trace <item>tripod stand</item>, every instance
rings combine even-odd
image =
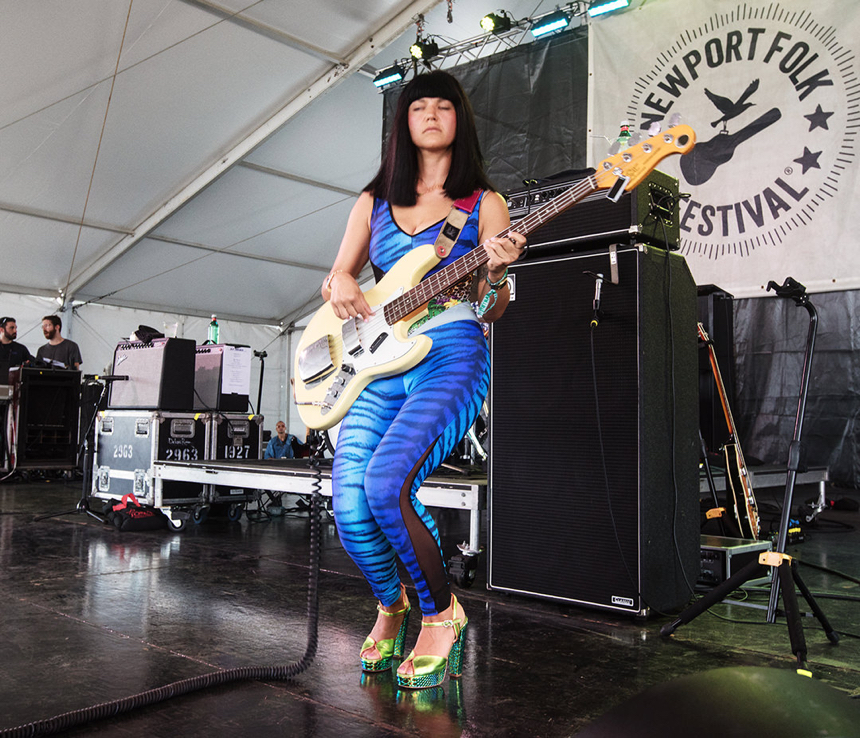
[[[798,307],[804,307],[809,314],[810,320],[802,374],[801,387],[793,435],[789,448],[785,494],[777,540],[773,551],[765,552],[681,613],[676,620],[661,629],[661,635],[669,636],[681,625],[689,622],[747,582],[760,576],[760,565],[770,566],[774,569],[766,622],[775,622],[778,597],[781,592],[792,651],[797,660],[797,672],[811,677],[806,661],[807,647],[802,627],[795,586],[799,589],[831,643],[838,644],[839,638],[811,593],[800,577],[796,561],[785,553],[794,487],[800,462],[801,434],[806,404],[818,320],[816,310],[809,300],[805,287],[788,276],[781,287],[771,280],[768,285],[768,292],[773,288],[777,296],[792,299]]]
[[[79,458],[83,453],[83,476],[81,497],[74,509],[61,511],[38,516],[33,520],[38,521],[69,514],[83,513],[92,517],[101,522],[105,522],[104,517],[91,509],[88,504],[89,494],[89,486],[92,482],[92,465],[93,455],[89,445],[89,436],[100,408],[104,399],[108,386],[111,381],[129,380],[127,375],[88,375],[84,378],[91,382],[101,383],[101,390],[98,398],[95,403],[88,425],[83,435],[82,441],[78,451]]]

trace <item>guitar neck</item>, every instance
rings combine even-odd
[[[386,304],[383,310],[386,322],[391,326],[422,307],[435,296],[473,272],[489,260],[484,247],[479,246],[427,278],[394,300]],[[593,175],[590,175],[556,197],[542,207],[527,215],[496,235],[501,238],[514,231],[526,237],[562,212],[598,189],[598,184]]]

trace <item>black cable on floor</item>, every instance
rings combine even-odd
[[[860,584],[860,579],[856,578],[838,570],[809,562],[796,557],[794,558],[800,565],[804,566],[839,577],[856,584]]]
[[[258,666],[241,667],[206,674],[182,680],[121,699],[95,705],[13,728],[0,730],[0,735],[24,738],[56,734],[74,727],[121,714],[193,692],[238,681],[253,680],[289,680],[306,670],[313,661],[318,647],[320,522],[319,513],[319,501],[322,484],[318,458],[312,456],[308,463],[316,472],[312,486],[310,513],[310,569],[308,581],[307,626],[307,644],[305,653],[299,660],[286,665],[266,667]]]

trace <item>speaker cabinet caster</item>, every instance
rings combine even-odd
[[[473,585],[476,578],[477,570],[477,555],[457,554],[450,558],[448,564],[448,569],[449,575],[454,583],[459,587],[467,589]]]

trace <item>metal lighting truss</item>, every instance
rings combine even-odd
[[[400,59],[396,62],[406,71],[411,67],[414,71],[420,63],[428,68],[445,69],[514,48],[525,42],[531,42],[530,30],[543,18],[559,11],[558,7],[549,12],[532,18],[513,20],[510,29],[498,34],[485,32],[472,38],[454,42],[447,46],[440,46],[437,54],[426,60],[419,60],[409,56]],[[576,2],[569,3],[560,9],[570,14],[572,24],[574,18],[583,18],[589,4],[581,0]],[[434,38],[440,39],[443,37],[429,35]]]

